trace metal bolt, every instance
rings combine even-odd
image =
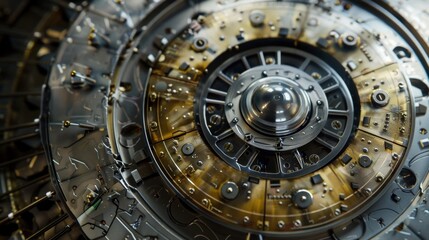
[[[246,134],[245,135],[245,140],[248,141],[252,140],[253,136],[252,134],[248,133]]]
[[[403,82],[399,82],[398,86],[400,91],[404,91],[405,88],[405,84]]]
[[[233,150],[234,146],[231,142],[227,142],[224,144],[224,148],[227,152],[231,152]]]
[[[275,146],[277,149],[282,149],[284,144],[283,141],[283,139],[279,138],[277,141],[277,144],[276,142]]]
[[[153,121],[150,123],[151,128],[157,128],[158,125],[157,122]]]
[[[321,78],[321,75],[319,73],[315,72],[313,72],[311,76],[315,79],[316,79],[316,80]]]
[[[67,120],[63,122],[63,126],[67,128],[70,127],[71,123],[69,120]]]
[[[378,182],[382,182],[384,179],[384,177],[380,175],[376,177],[376,181]]]
[[[222,121],[222,117],[220,115],[216,114],[212,115],[210,118],[210,122],[215,125],[220,125]]]
[[[334,120],[331,124],[332,128],[336,130],[340,129],[342,127],[342,123],[340,121],[336,120]]]

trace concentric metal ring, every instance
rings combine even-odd
[[[255,49],[251,49],[240,51],[227,61],[213,68],[212,74],[208,76],[206,81],[200,83],[200,89],[206,89],[198,97],[196,107],[201,117],[201,129],[206,139],[222,159],[237,169],[248,172],[255,176],[286,177],[293,177],[313,171],[327,163],[341,151],[352,131],[353,119],[353,106],[349,91],[343,79],[336,73],[342,69],[334,69],[320,59],[304,51],[285,47],[278,48],[266,47]],[[316,156],[311,159],[320,159],[315,162],[305,160],[299,156],[306,153],[301,153],[299,148],[317,148],[321,145],[330,153]],[[329,126],[334,119],[341,119],[341,125],[333,135]],[[318,79],[308,65],[316,66],[324,72],[324,76]],[[260,57],[260,64],[249,65],[246,59],[251,59],[255,55]],[[263,167],[265,161],[259,162],[259,158],[270,159],[273,164],[272,168]],[[243,151],[251,152],[254,157],[241,160]],[[333,95],[342,100],[341,109],[335,109],[340,105],[331,100]],[[277,55],[275,60],[270,59],[271,64],[266,64],[265,55]],[[222,105],[223,111],[217,111],[213,114],[210,110],[218,108]],[[290,62],[282,62],[282,56],[289,56]],[[247,68],[238,68],[241,63]],[[213,121],[223,118],[227,121]]]

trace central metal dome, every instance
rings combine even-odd
[[[259,79],[249,86],[241,100],[240,107],[245,119],[248,124],[257,130],[268,135],[283,136],[298,131],[305,122],[308,114],[311,110],[311,103],[308,94],[302,89],[291,79],[276,76]]]

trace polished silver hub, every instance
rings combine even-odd
[[[241,99],[240,108],[246,122],[251,126],[260,132],[269,135],[283,136],[298,131],[305,122],[311,109],[311,103],[308,94],[296,83],[291,79],[280,77],[263,78],[251,84],[246,90]]]
[[[251,47],[247,50],[240,50],[232,56],[226,56],[227,60],[207,70],[207,78],[199,83],[201,91],[197,94],[195,108],[198,124],[205,139],[216,153],[233,168],[250,174],[254,177],[291,178],[307,174],[318,169],[338,155],[352,134],[354,119],[352,98],[346,83],[348,79],[345,74],[340,75],[337,71],[343,71],[341,67],[333,67],[314,55],[296,48],[282,47],[267,47],[257,48]]]
[[[283,65],[265,65],[252,68],[242,73],[233,83],[227,93],[225,113],[227,119],[236,135],[250,144],[260,149],[278,151],[283,151],[297,148],[309,142],[317,136],[323,128],[327,118],[328,112],[326,95],[318,83],[306,73],[294,67]]]

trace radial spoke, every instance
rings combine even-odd
[[[261,63],[261,65],[266,65],[266,60],[263,52],[261,50],[258,55],[260,59]]]
[[[327,142],[318,137],[314,140],[316,140],[316,142],[331,150],[334,149],[334,146],[333,146]]]
[[[0,195],[0,199],[4,199],[3,198],[8,196],[9,194],[17,192],[30,186],[34,184],[41,183],[39,184],[49,181],[49,175],[44,175],[44,176],[37,178],[31,181],[26,183],[26,184],[15,188]]]
[[[60,223],[62,222],[70,216],[66,213],[64,214],[49,222],[47,225],[40,229],[35,233],[28,237],[27,240],[30,240],[35,239],[43,234],[47,231],[56,226]]]
[[[300,166],[300,169],[303,169],[304,167],[304,163],[301,155],[298,149],[295,149],[294,152],[293,152],[296,159]]]
[[[32,122],[21,124],[16,125],[7,127],[5,128],[0,128],[0,132],[4,132],[11,131],[18,129],[27,128],[31,127],[38,126],[39,123],[36,121],[37,122]]]
[[[216,89],[210,88],[209,87],[208,92],[211,93],[221,96],[226,96],[227,94],[227,92],[221,91]]]
[[[221,105],[225,105],[225,101],[213,99],[206,98],[205,101],[208,103]]]
[[[55,240],[59,239],[64,235],[71,231],[72,227],[77,223],[75,222],[74,222],[71,224],[66,226],[63,230],[59,232],[51,238],[49,239],[51,240]]]
[[[311,60],[309,58],[305,59],[305,60],[301,65],[299,69],[302,70],[303,70],[309,65]]]
[[[47,192],[46,195],[32,202],[28,205],[14,212],[9,213],[8,216],[0,221],[0,226],[4,224],[9,221],[14,219],[23,213],[27,212],[27,211],[36,206],[42,202],[48,199],[53,198],[51,197],[55,194],[54,193],[52,190],[51,192]]]
[[[325,93],[328,93],[333,91],[339,88],[339,84],[335,84],[335,85],[328,87],[324,89],[323,89]]]
[[[33,153],[25,156],[20,157],[0,163],[0,168],[3,167],[10,165],[14,163],[18,162],[31,158],[44,154],[44,151],[40,151],[40,152]]]
[[[322,131],[322,133],[326,135],[339,140],[341,137],[342,136],[336,133],[326,129],[325,127]]]
[[[233,130],[230,128],[228,129],[222,133],[216,136],[217,140],[219,141],[224,139],[234,134]]]
[[[328,112],[329,115],[338,116],[344,116],[348,117],[349,115],[349,111],[347,110],[341,110],[329,109]]]
[[[282,64],[281,61],[281,51],[277,51],[277,65],[281,65]]]
[[[256,160],[258,155],[259,155],[259,151],[256,151],[256,149],[248,159],[248,163],[246,165],[247,167],[251,166],[252,163]]]
[[[237,153],[236,152],[235,158],[238,160],[245,152],[249,147],[246,143],[244,146],[243,144]]]
[[[9,144],[15,142],[28,139],[34,137],[38,136],[40,134],[36,132],[34,133],[30,133],[25,135],[14,137],[1,141],[0,142],[0,146],[3,145]]]
[[[320,84],[318,85],[322,84],[328,80],[332,77],[331,73],[329,73],[329,74],[325,76],[318,80],[316,81]]]
[[[281,165],[283,165],[282,162],[282,158],[280,154],[280,153],[277,152],[275,155],[276,160],[277,162],[278,168],[280,171],[280,172],[284,173],[283,168],[285,168]]]
[[[246,68],[246,69],[250,69],[251,67],[246,57],[244,55],[241,59],[243,63]]]
[[[218,73],[218,77],[229,85],[231,85],[233,81],[232,80],[232,79],[221,71]]]

